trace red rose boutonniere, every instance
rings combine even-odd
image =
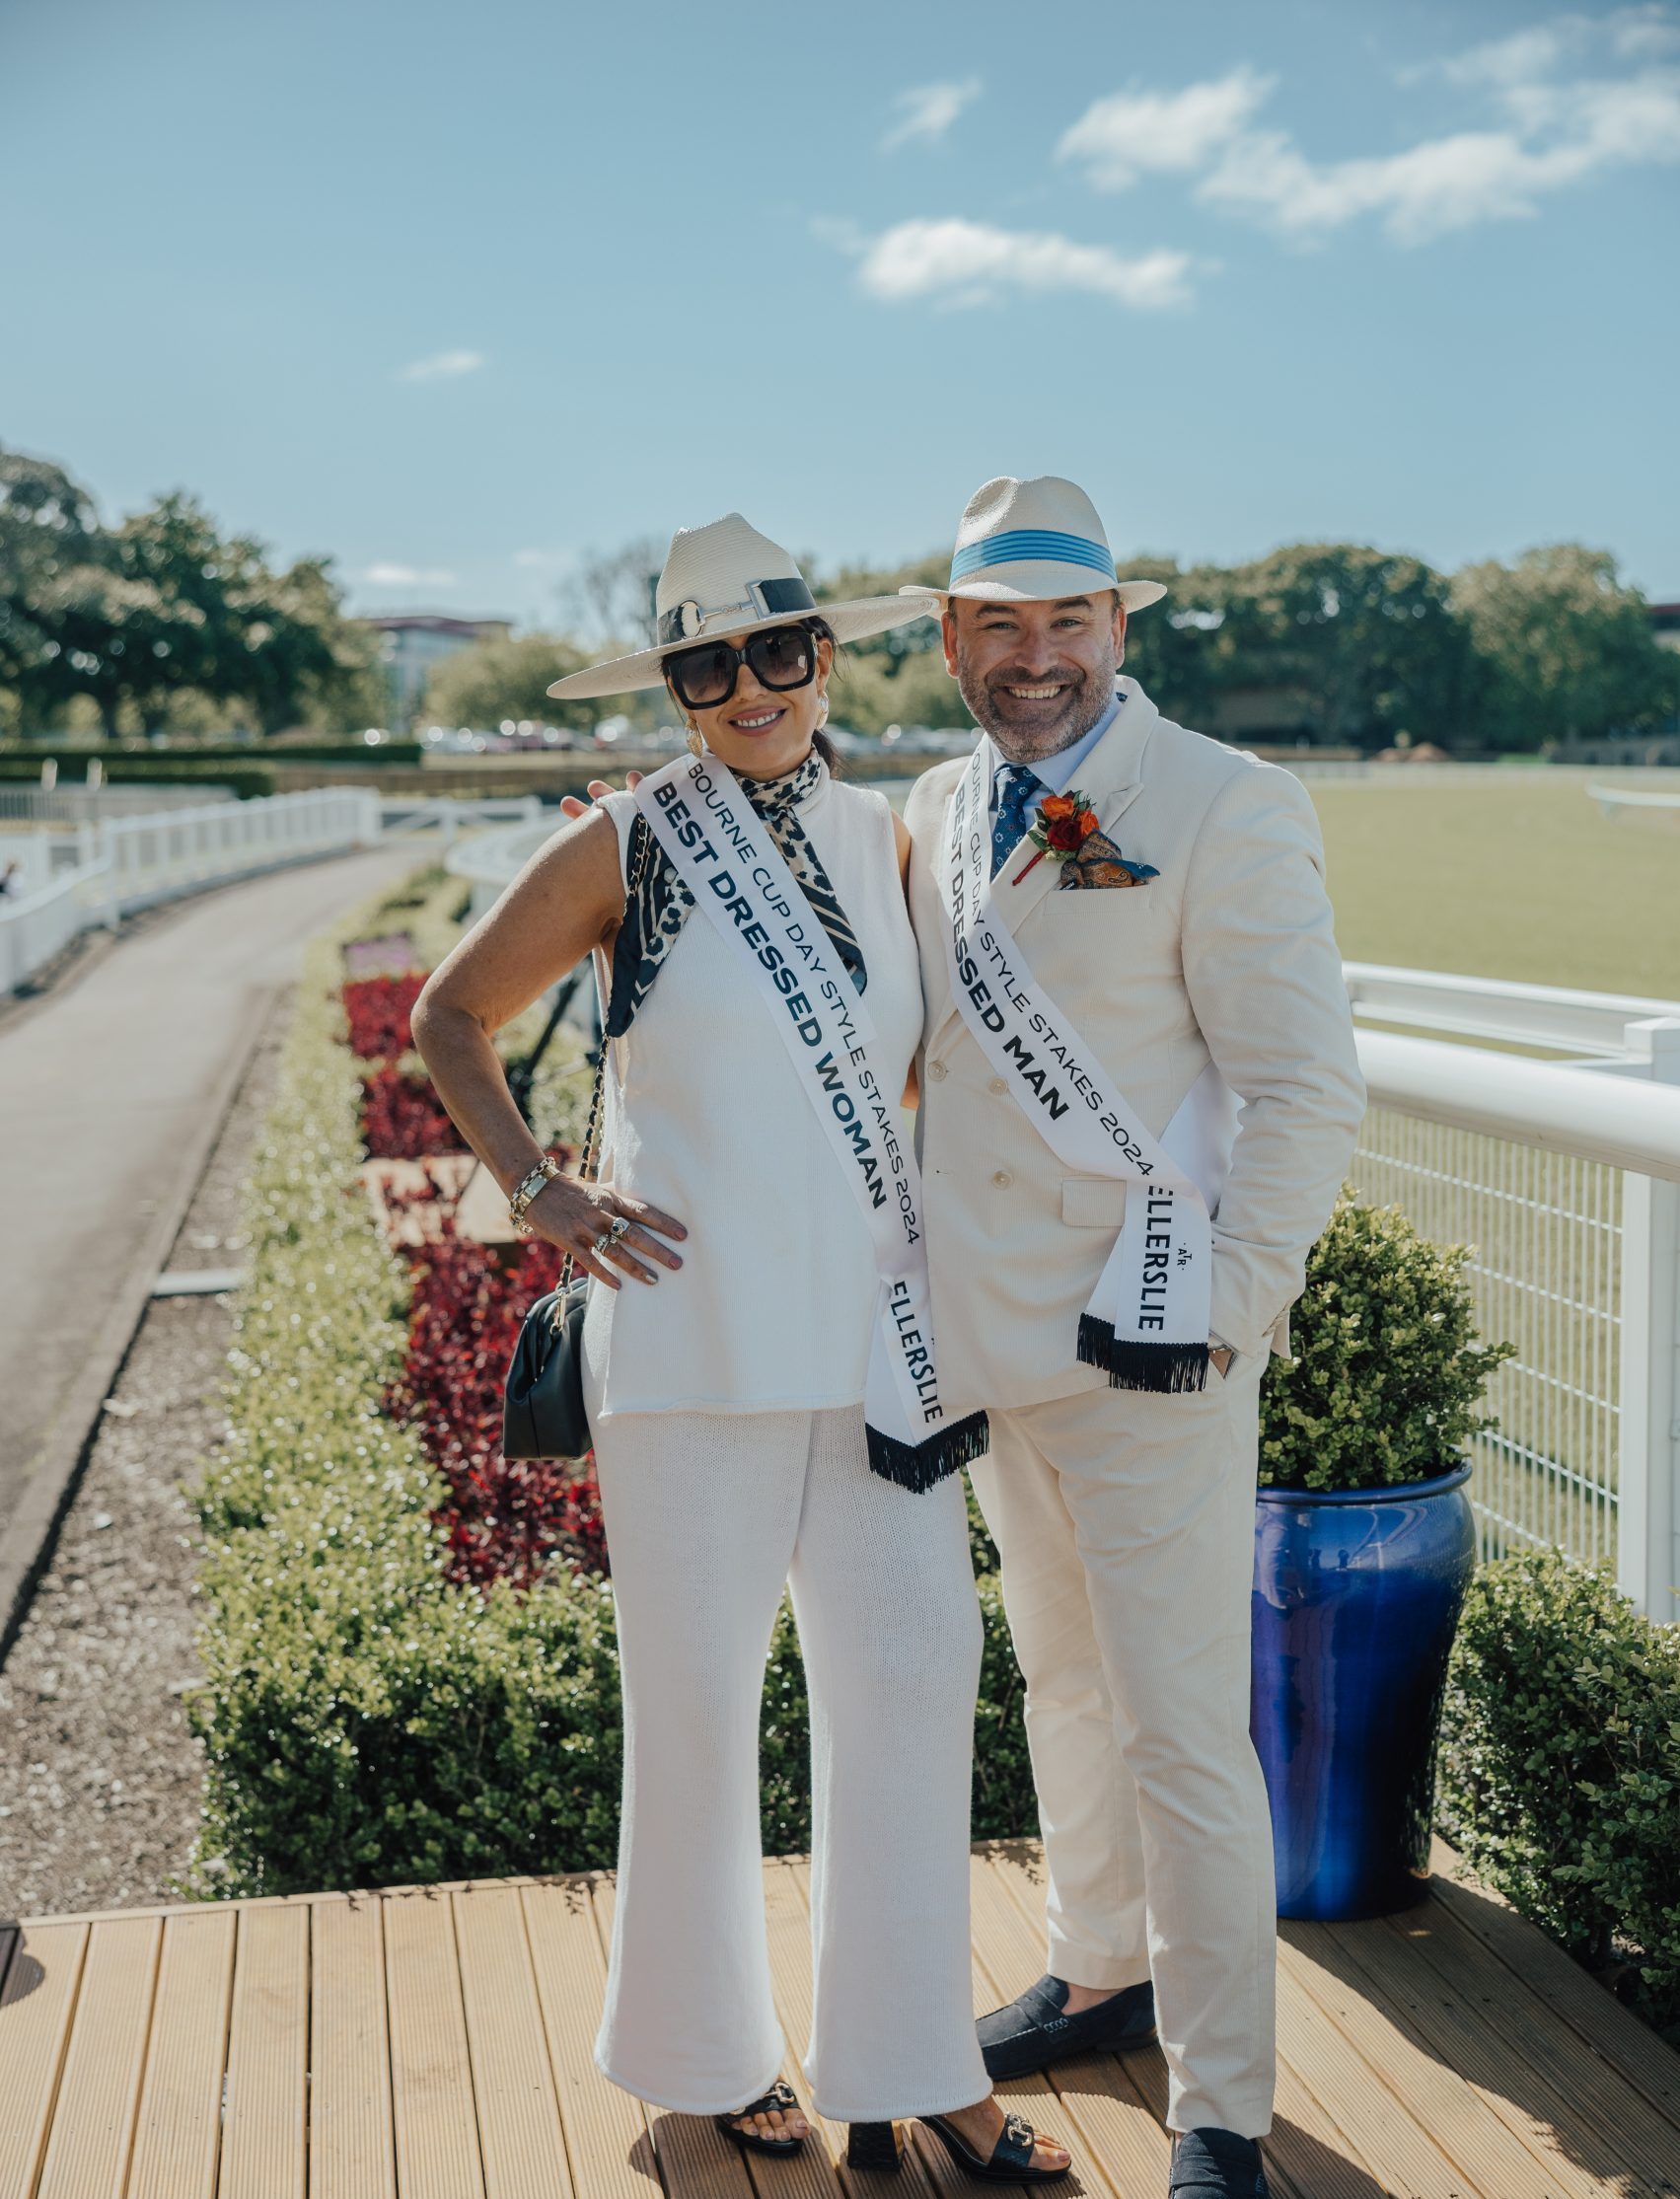
[[[1060,863],[1077,854],[1084,841],[1098,829],[1098,814],[1087,796],[1074,787],[1061,794],[1046,794],[1028,836],[1037,850],[1012,882],[1018,884],[1047,853]]]

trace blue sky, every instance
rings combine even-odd
[[[992,473],[1071,473],[1092,490],[1116,548],[1232,560],[1297,538],[1358,538],[1450,565],[1567,537],[1608,547],[1653,596],[1680,597],[1674,377],[1680,360],[1680,3],[1547,10],[1496,0],[1183,0],[841,7],[629,5],[237,0],[17,0],[0,15],[7,261],[0,359],[0,439],[66,462],[112,515],[179,484],[284,554],[333,554],[358,609],[438,608],[542,620],[580,554],[741,507],[758,526],[824,560],[907,557],[947,542],[969,491]]]

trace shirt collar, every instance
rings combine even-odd
[[[1033,768],[1049,793],[1063,793],[1075,782],[1078,771],[1098,743],[1114,724],[1126,700],[1125,693],[1117,692],[1108,708],[1080,740],[1068,748],[1043,760]],[[985,737],[990,750],[995,803],[995,775],[998,765],[1004,761],[988,733]]]

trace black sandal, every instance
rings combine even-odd
[[[918,2118],[940,2139],[955,2163],[974,2179],[1020,2185],[1059,2180],[1071,2172],[1071,2162],[1057,2168],[1034,2167],[1032,2159],[1037,2136],[1032,2124],[1019,2114],[1006,2112],[1003,2129],[988,2159],[983,2160],[944,2116],[926,2115]]]
[[[797,2098],[786,2079],[778,2079],[767,2092],[736,2111],[715,2114],[714,2120],[720,2131],[742,2150],[782,2157],[796,2155],[805,2143],[803,2137],[767,2138],[756,2132],[739,2128],[740,2119],[779,2110],[784,2113],[800,2108]]]

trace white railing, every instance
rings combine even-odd
[[[334,788],[112,819],[83,829],[82,861],[37,893],[0,900],[0,995],[14,990],[82,931],[212,884],[377,843],[381,836],[378,797],[366,788]]]
[[[1600,997],[1605,1047],[1598,1060],[1561,1064],[1379,1031],[1359,1030],[1359,1054],[1371,1100],[1352,1173],[1364,1197],[1401,1206],[1428,1237],[1473,1246],[1472,1275],[1483,1335],[1517,1345],[1517,1356],[1497,1374],[1488,1401],[1498,1425],[1479,1439],[1473,1492],[1484,1553],[1557,1543],[1579,1561],[1613,1560],[1620,1583],[1652,1618],[1680,1619],[1680,1004]],[[1577,1049],[1592,996],[1559,992],[1549,1023],[1542,989],[1481,987],[1491,996],[1490,1035],[1509,1043],[1519,1022],[1531,1044]],[[1440,989],[1441,1028],[1463,1030],[1467,982],[1388,972],[1413,980],[1414,1020],[1423,1020],[1430,986]],[[1614,1018],[1625,1005],[1666,1012],[1628,1018],[1610,1042]]]
[[[1680,791],[1651,790],[1645,787],[1626,787],[1595,781],[1587,784],[1586,793],[1597,802],[1604,817],[1613,819],[1626,810],[1664,812],[1673,815],[1680,811]]]
[[[466,880],[473,890],[469,915],[474,921],[488,910],[527,860],[564,821],[556,810],[535,820],[476,835],[452,848],[444,860],[449,872]]]
[[[1268,759],[1288,769],[1304,779],[1356,780],[1362,788],[1419,785],[1464,789],[1495,787],[1508,789],[1541,783],[1587,785],[1589,777],[1605,783],[1607,792],[1650,783],[1652,777],[1675,779],[1680,777],[1660,757],[1609,766],[1594,773],[1584,765],[1518,759],[1509,764],[1483,764],[1448,761],[1381,762],[1369,758],[1332,759],[1318,756],[1310,747],[1291,750],[1271,748]],[[1268,748],[1264,735],[1255,734],[1251,743],[1263,752]],[[1612,785],[1604,779],[1604,771],[1626,773]],[[1248,737],[1235,736],[1231,744],[1240,749],[1250,745]]]
[[[398,796],[386,794],[381,801],[382,822],[386,831],[418,831],[433,828],[441,830],[450,844],[460,831],[493,825],[530,823],[543,815],[543,802],[537,794],[504,797]],[[557,811],[551,814],[550,830],[560,822]]]
[[[1612,994],[1363,963],[1346,963],[1343,969],[1356,1019],[1497,1041],[1514,1046],[1598,1058],[1608,1062],[1623,1058],[1627,1026],[1645,1019],[1680,1014],[1680,1004],[1656,998]]]
[[[76,824],[100,821],[109,817],[233,800],[232,789],[194,784],[153,782],[148,784],[125,783],[54,788],[0,786],[0,819],[51,824]]]
[[[58,954],[85,929],[101,921],[99,895],[110,872],[109,862],[101,861],[63,873],[48,885],[33,893],[0,901],[0,999]]]

